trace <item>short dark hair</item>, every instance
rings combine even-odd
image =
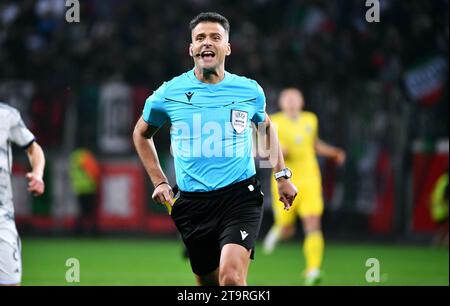
[[[191,21],[189,25],[191,31],[200,23],[204,22],[208,22],[219,23],[225,30],[228,34],[230,31],[230,25],[228,19],[223,16],[215,12],[202,12],[193,19]]]

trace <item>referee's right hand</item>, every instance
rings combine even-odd
[[[167,183],[162,183],[156,187],[153,193],[152,198],[156,203],[163,204],[167,201],[172,207],[174,203],[173,201],[173,197],[174,195],[171,186]]]

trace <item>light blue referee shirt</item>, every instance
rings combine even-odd
[[[256,81],[250,79],[225,72],[225,77],[220,83],[214,84],[203,83],[196,78],[193,69],[160,86],[146,101],[143,113],[143,119],[150,125],[159,127],[169,120],[171,124],[171,145],[174,158],[177,184],[182,191],[199,192],[212,191],[246,179],[256,174],[253,154],[253,147],[251,121],[257,124],[265,120],[265,98],[263,90]]]

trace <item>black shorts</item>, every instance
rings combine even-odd
[[[224,245],[231,243],[240,245],[251,251],[251,258],[253,259],[255,245],[262,219],[263,207],[263,196],[259,183],[254,176],[245,180],[211,192],[181,192],[172,209],[171,215],[181,235],[188,252],[193,273],[202,276],[210,273],[219,267],[221,250]]]

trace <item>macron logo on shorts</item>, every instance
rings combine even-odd
[[[242,239],[243,240],[245,240],[248,235],[248,233],[244,230],[245,231],[241,230],[240,231]]]

